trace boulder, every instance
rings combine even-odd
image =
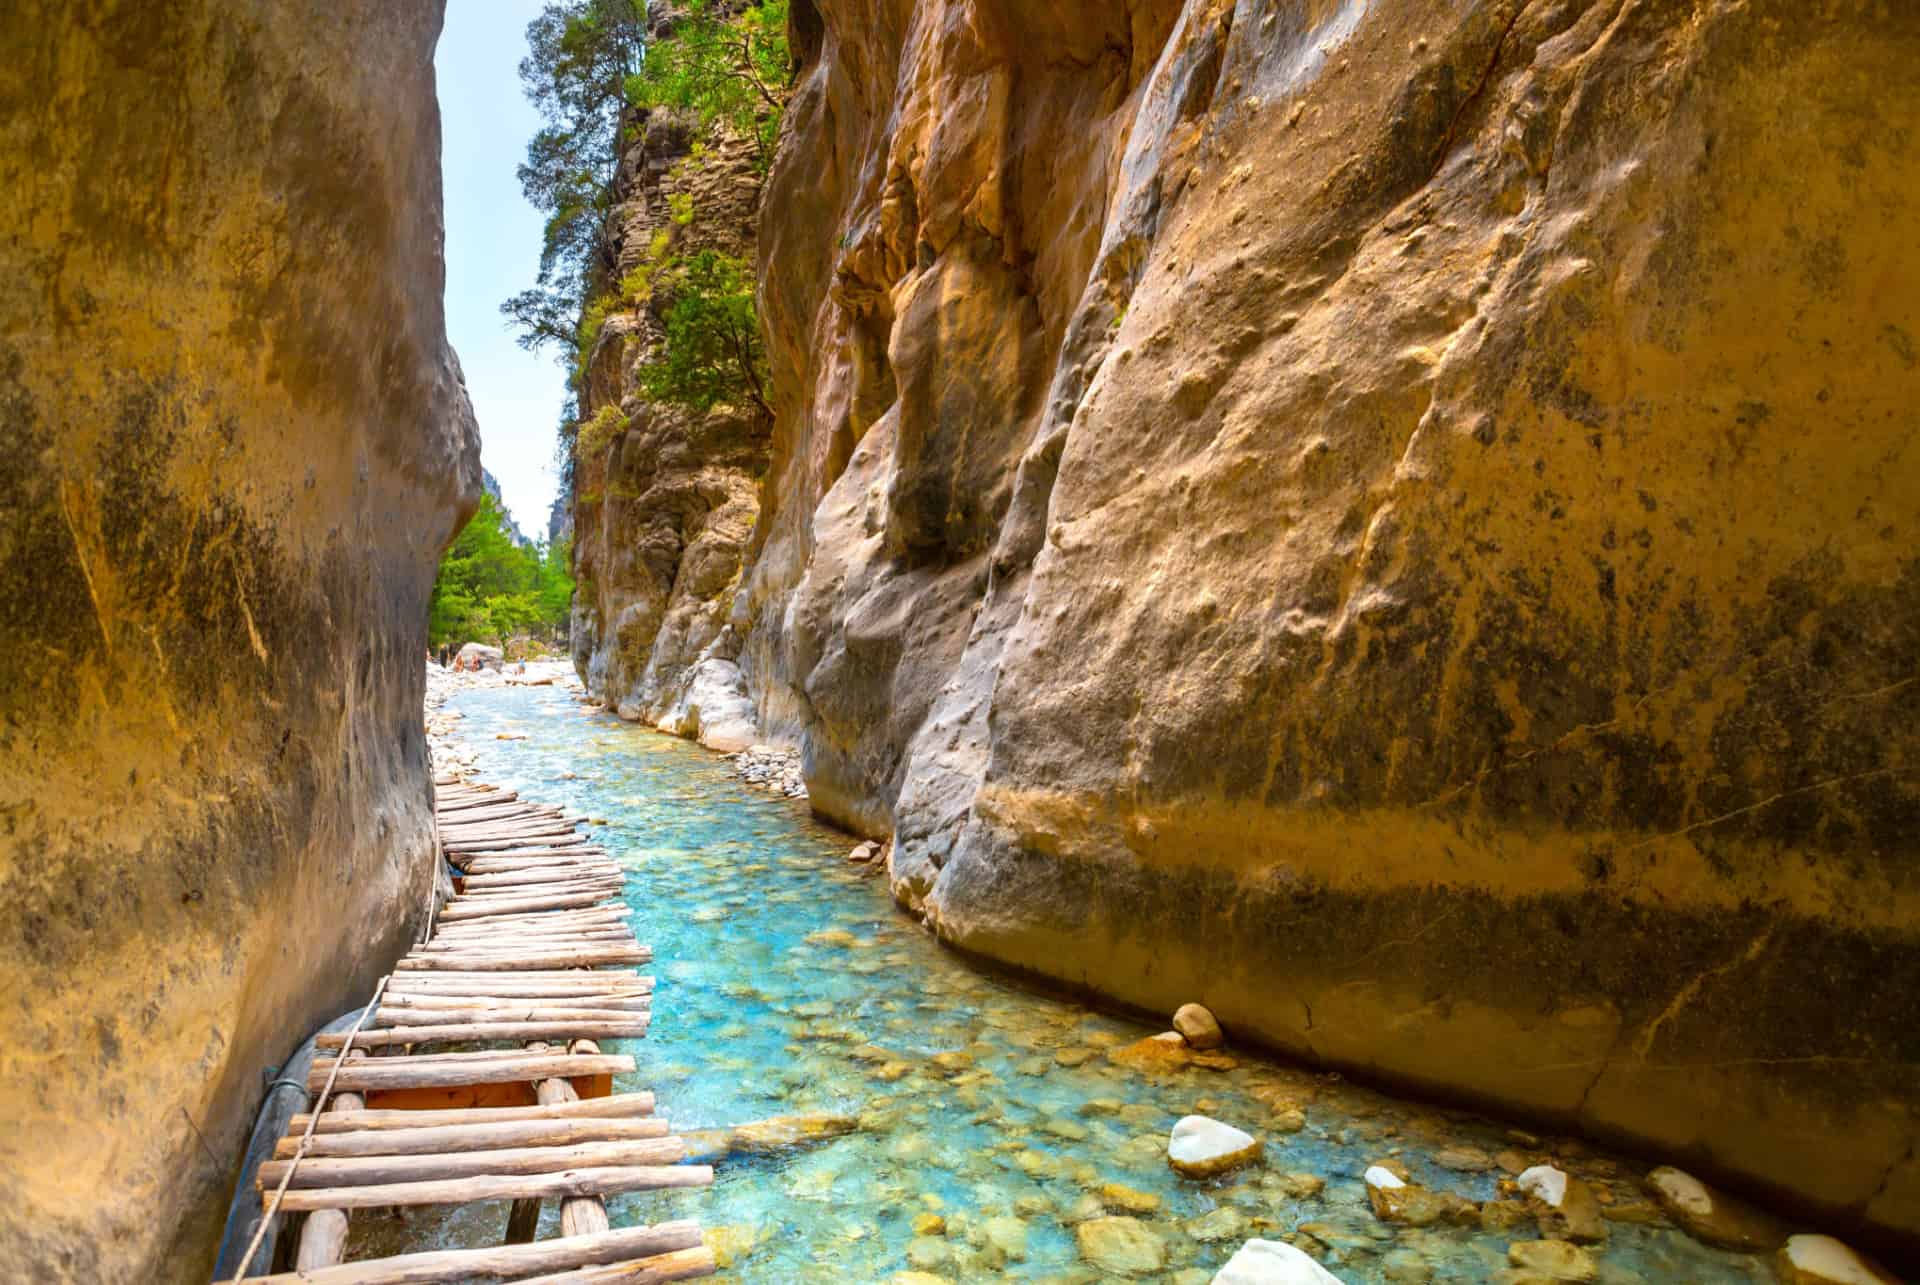
[[[860,844],[850,851],[847,858],[850,862],[859,863],[869,863],[879,854],[880,845],[872,841],[868,841]]]
[[[1082,1222],[1074,1229],[1081,1257],[1103,1271],[1125,1277],[1141,1276],[1161,1271],[1166,1265],[1166,1249],[1164,1239],[1146,1224],[1130,1216],[1106,1216]]]
[[[1204,1051],[1219,1047],[1224,1041],[1223,1033],[1212,1013],[1200,1004],[1189,1003],[1180,1007],[1173,1016],[1172,1023],[1174,1028],[1193,1049]]]
[[[1171,1133],[1167,1147],[1168,1162],[1175,1171],[1188,1178],[1206,1178],[1230,1171],[1256,1160],[1261,1153],[1262,1145],[1258,1139],[1239,1129],[1204,1116],[1190,1115],[1177,1122]]]
[[[1800,1234],[1789,1237],[1774,1260],[1777,1274],[1784,1285],[1898,1285],[1899,1278],[1834,1238],[1822,1235]]]
[[[1339,1279],[1302,1251],[1285,1243],[1253,1238],[1246,1242],[1212,1279],[1212,1285],[1342,1285]]]
[[[504,652],[499,648],[471,641],[462,647],[456,657],[455,668],[462,671],[473,671],[483,668],[498,672],[502,672],[504,661]]]
[[[1648,1189],[1670,1218],[1697,1239],[1714,1246],[1742,1252],[1765,1252],[1780,1248],[1786,1238],[1785,1229],[1764,1214],[1709,1187],[1681,1170],[1663,1166],[1652,1171],[1647,1178]]]
[[[1589,1252],[1569,1242],[1560,1240],[1519,1241],[1509,1246],[1508,1259],[1514,1267],[1533,1272],[1557,1281],[1592,1281],[1598,1278],[1598,1264]]]

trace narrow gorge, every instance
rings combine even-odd
[[[773,414],[663,415],[623,373],[643,358],[646,309],[601,332],[585,415],[616,408],[626,430],[582,444],[574,493],[582,590],[573,646],[590,688],[629,716],[733,750],[756,738],[798,747],[816,811],[889,847],[894,894],[949,943],[1151,1012],[1199,998],[1232,1030],[1313,1065],[1578,1128],[1897,1239],[1920,1230],[1914,733],[1920,613],[1916,214],[1920,14],[1875,3],[1307,3],[1279,0],[1056,4],[794,0],[790,28],[796,70],[778,157],[758,194],[757,250]],[[662,234],[739,248],[756,191],[739,141],[654,114],[622,161],[622,263]]]
[[[538,286],[505,306],[525,348],[563,354],[559,502],[519,511],[450,337],[442,24],[501,16],[432,0],[19,0],[0,12],[0,587],[0,967],[0,1278],[41,1281],[206,1282],[230,1211],[264,1208],[248,1131],[310,1034],[346,1012],[366,1022],[456,895],[533,870],[459,865],[439,823],[463,792],[475,852],[497,800],[590,885],[583,930],[660,967],[617,997],[634,1039],[571,1095],[653,1097],[682,1116],[713,1191],[621,1194],[583,1223],[577,1175],[442,1216],[362,1200],[350,1243],[362,1256],[469,1250],[706,1218],[679,1249],[736,1281],[1550,1282],[1749,1281],[1877,1285],[1920,1267],[1920,65],[1920,5],[1865,0],[529,0],[522,90],[605,126],[536,134],[519,180],[547,224]],[[447,574],[482,515],[522,580],[443,619]],[[466,1280],[442,1274],[273,1276],[284,1280]],[[527,1038],[514,1056],[603,1055]],[[658,1150],[665,1120],[620,1123]],[[593,87],[583,109],[542,67]]]

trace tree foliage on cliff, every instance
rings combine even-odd
[[[679,404],[704,413],[720,403],[757,406],[764,415],[772,413],[766,397],[766,358],[755,307],[752,275],[742,260],[713,251],[703,251],[667,264],[651,283],[655,300],[666,322],[666,337],[658,360],[641,364],[635,373],[642,393],[651,400]]]
[[[432,646],[478,641],[501,645],[517,634],[553,639],[565,634],[573,595],[569,545],[525,547],[512,540],[504,511],[490,495],[483,495],[479,509],[443,557],[429,604],[429,639]]]
[[[710,0],[690,0],[683,18],[674,27],[672,39],[656,43],[626,87],[630,100],[639,106],[676,108],[696,112],[703,126],[724,123],[737,134],[755,140],[763,168],[771,159],[788,93],[791,60],[787,35],[789,0],[762,0],[729,17]]]
[[[544,121],[517,172],[527,199],[547,215],[539,274],[534,287],[504,302],[501,309],[517,329],[520,343],[531,350],[552,342],[569,354],[577,346],[579,317],[612,269],[606,228],[629,79],[640,65],[644,41],[644,0],[551,0],[528,27],[529,52],[518,68],[524,91]]]

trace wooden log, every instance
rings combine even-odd
[[[486,916],[487,922],[457,921],[439,926],[432,943],[456,937],[495,934],[516,931],[554,932],[583,928],[598,930],[626,927],[625,917],[609,913],[625,902],[615,901],[607,905],[573,909],[550,914],[543,912],[523,912],[517,917]],[[494,901],[462,895],[455,898],[449,905],[488,908]],[[550,895],[546,888],[536,892],[522,889],[512,895],[518,900]],[[598,894],[603,897],[620,896],[620,888],[616,884],[611,891]],[[579,918],[559,918],[562,914],[583,916]]]
[[[388,993],[396,998],[419,994],[475,994],[510,998],[534,995],[550,996],[610,992],[651,992],[654,988],[654,977],[619,969],[613,970],[572,970],[557,974],[460,973],[423,971],[409,974],[390,983]]]
[[[500,1040],[522,1041],[535,1038],[564,1039],[574,1036],[601,1038],[637,1039],[645,1037],[650,1026],[647,1015],[624,1015],[620,1021],[595,1021],[565,1020],[553,1022],[530,1021],[526,1022],[494,1021],[382,1028],[362,1031],[355,1044],[373,1049],[434,1043],[457,1043]],[[319,1047],[340,1047],[323,1043]]]
[[[495,841],[467,836],[458,836],[453,839],[443,838],[443,847],[457,856],[461,854],[497,854],[536,849],[551,853],[588,845],[590,838],[585,835],[546,837],[518,837]]]
[[[643,946],[609,946],[601,949],[550,950],[542,953],[501,952],[497,953],[426,954],[402,958],[395,967],[403,971],[457,970],[462,971],[504,971],[561,966],[593,967],[598,965],[637,964],[652,961],[651,949]]]
[[[569,1147],[586,1143],[658,1139],[672,1133],[668,1122],[653,1116],[628,1119],[551,1119],[318,1133],[308,1141],[307,1158],[331,1158],[382,1155],[434,1154],[532,1147]],[[300,1138],[291,1134],[276,1141],[274,1159],[290,1159],[300,1144]]]
[[[290,1190],[440,1181],[482,1176],[554,1173],[589,1168],[673,1165],[686,1157],[686,1143],[678,1137],[665,1137],[586,1143],[567,1146],[508,1148],[475,1152],[307,1158],[294,1167],[292,1160],[270,1160],[258,1165],[256,1185],[266,1191],[276,1188],[291,1168]]]
[[[346,1118],[331,1112],[322,1114],[316,1127],[316,1134],[326,1133],[541,1120],[582,1119],[620,1119],[650,1116],[655,1108],[655,1095],[650,1091],[638,1091],[589,1100],[527,1106],[444,1110],[361,1110]],[[302,1113],[289,1120],[289,1135],[303,1134],[312,1117]]]
[[[486,1054],[489,1060],[457,1063],[420,1059],[392,1058],[369,1059],[365,1065],[342,1065],[335,1088],[344,1091],[458,1087],[480,1084],[526,1082],[555,1076],[624,1074],[636,1069],[632,1057],[624,1055],[606,1055],[590,1058],[571,1058],[564,1056],[529,1057],[506,1054]],[[309,1075],[309,1089],[317,1092],[324,1083],[333,1060],[314,1059]]]
[[[523,1279],[519,1285],[664,1285],[669,1282],[712,1276],[717,1271],[717,1261],[711,1248],[701,1246],[623,1263],[589,1267]]]
[[[348,1215],[344,1210],[313,1211],[303,1222],[295,1263],[297,1270],[319,1269],[337,1264],[344,1259],[349,1229]],[[333,1094],[327,1105],[327,1114],[336,1117],[358,1113],[364,1110],[364,1101],[358,1093]],[[300,1149],[301,1136],[292,1136],[280,1141],[288,1146],[289,1157]],[[346,1054],[349,1063],[366,1058],[366,1054],[357,1048]],[[317,1143],[319,1139],[317,1134],[311,1141]]]
[[[611,863],[579,863],[529,870],[485,874],[470,873],[462,879],[466,889],[470,892],[493,888],[525,888],[548,884],[569,882],[583,878],[625,878],[621,868]]]
[[[489,974],[483,979],[458,978],[430,972],[409,975],[407,986],[391,986],[384,1002],[403,1002],[417,996],[439,997],[468,995],[509,1000],[537,997],[649,994],[654,990],[653,978],[623,971],[587,971],[565,979],[537,978],[529,979],[509,974]]]
[[[461,862],[522,863],[535,863],[576,859],[589,856],[606,855],[608,851],[602,846],[590,842],[550,849],[522,848],[491,852],[479,849],[462,855]]]
[[[566,878],[542,883],[516,883],[464,890],[456,894],[456,900],[468,901],[485,897],[515,899],[561,895],[572,893],[602,890],[619,891],[625,881],[623,876],[616,874],[587,875],[573,874]]]
[[[450,1180],[334,1188],[288,1190],[280,1208],[287,1213],[332,1208],[344,1209],[467,1203],[475,1201],[620,1194],[632,1191],[710,1186],[714,1178],[711,1166],[675,1165],[656,1167],[587,1168],[555,1173],[519,1175],[488,1175]]]
[[[628,998],[600,998],[589,1002],[546,998],[495,1001],[494,997],[446,997],[449,1003],[388,1008],[384,1006],[369,1026],[379,1028],[412,1025],[446,1025],[470,1022],[523,1021],[549,1022],[568,1021],[623,1021],[652,1012],[651,994]]]
[[[441,950],[499,941],[511,941],[517,946],[546,941],[557,942],[576,939],[598,941],[612,938],[632,942],[636,939],[630,926],[620,920],[597,924],[563,925],[551,929],[532,925],[521,925],[493,928],[463,929],[453,932],[444,932],[419,949]]]
[[[582,1266],[620,1262],[702,1247],[699,1224],[684,1220],[649,1227],[625,1228],[587,1236],[553,1239],[521,1247],[427,1251],[309,1271],[256,1278],[249,1285],[440,1285],[478,1280],[517,1280],[530,1273],[562,1271]]]
[[[525,1000],[495,1005],[460,1005],[458,999],[453,1006],[402,1007],[396,1010],[383,1006],[369,1025],[373,1028],[507,1022],[622,1022],[636,1020],[636,1014],[643,1018],[652,1010],[650,995],[637,1001],[622,1001],[622,1007],[566,1006],[538,999],[531,1004]],[[335,1043],[322,1047],[339,1047]]]
[[[587,836],[577,834],[577,823],[556,820],[536,821],[519,824],[446,825],[441,827],[443,841],[450,846],[457,844],[481,844],[495,841],[554,840],[577,838],[584,843]],[[578,846],[556,842],[547,846]],[[509,842],[501,846],[512,846]]]
[[[562,1232],[567,1236],[597,1233],[607,1229],[611,1224],[602,1198],[596,1197],[570,1197],[562,1200],[560,1210]],[[535,1086],[536,1096],[540,1102],[561,1103],[575,1099],[578,1095],[571,1081],[562,1077],[539,1082]],[[576,1056],[598,1054],[599,1048],[589,1040],[580,1040],[568,1045],[569,1052]]]
[[[547,896],[522,900],[493,900],[450,904],[442,912],[440,920],[444,923],[538,911],[596,906],[611,899],[616,893],[591,892],[561,896]]]

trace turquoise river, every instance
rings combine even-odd
[[[1508,1268],[1510,1244],[1540,1236],[1533,1220],[1413,1227],[1376,1220],[1359,1176],[1371,1163],[1398,1163],[1421,1185],[1489,1202],[1517,1167],[1550,1159],[1594,1185],[1607,1213],[1605,1242],[1589,1247],[1601,1282],[1769,1282],[1763,1260],[1706,1248],[1662,1220],[1639,1186],[1644,1167],[1567,1139],[1535,1136],[1496,1121],[1380,1095],[1332,1077],[1234,1050],[1215,1067],[1141,1067],[1122,1050],[1161,1029],[990,974],[943,948],[892,904],[883,879],[846,860],[852,839],[813,820],[804,805],[749,788],[720,756],[581,704],[566,687],[467,690],[450,701],[483,779],[592,816],[597,837],[625,868],[637,935],[653,947],[658,991],[649,1038],[621,1045],[640,1065],[623,1089],[652,1088],[677,1132],[692,1133],[778,1117],[832,1117],[845,1134],[725,1156],[711,1190],[621,1196],[610,1203],[616,1226],[692,1216],[707,1228],[728,1280],[751,1282],[1169,1281],[1201,1285],[1248,1236],[1293,1240],[1347,1283],[1546,1280]],[[352,1258],[411,1249],[499,1244],[507,1210],[501,1204],[356,1217]],[[1177,1118],[1197,1111],[1250,1130],[1267,1144],[1261,1164],[1205,1183],[1178,1178],[1165,1163],[1166,1135]]]

